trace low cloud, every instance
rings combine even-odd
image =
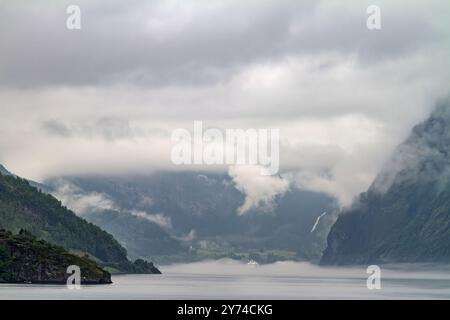
[[[181,241],[188,242],[195,240],[197,236],[196,231],[193,229],[191,229],[189,233],[180,237],[175,237],[176,239]]]
[[[156,224],[164,228],[171,228],[172,226],[171,220],[170,217],[168,217],[162,214],[158,213],[156,214],[148,213],[144,211],[133,210],[129,212],[134,216],[141,218],[143,218]]]
[[[137,210],[127,210],[119,207],[115,203],[107,194],[96,192],[87,192],[64,179],[60,178],[52,181],[51,186],[53,189],[52,194],[58,199],[68,208],[78,215],[82,216],[89,213],[107,210],[113,210],[125,214],[129,214],[152,222],[164,228],[169,229],[172,227],[171,219],[163,214],[159,213],[149,213],[145,211]],[[143,197],[138,204],[147,206],[152,204],[152,200],[148,197]]]
[[[238,214],[240,215],[244,214],[253,209],[258,209],[264,211],[270,211],[274,209],[275,201],[277,197],[282,195],[289,190],[289,182],[286,180],[278,176],[272,176],[260,175],[261,167],[257,166],[242,166],[241,165],[230,167],[228,173],[234,183],[235,188],[245,195],[245,200],[243,205],[238,208]]]
[[[53,195],[62,202],[62,204],[79,215],[83,215],[92,212],[104,210],[116,210],[113,200],[103,193],[94,192],[86,193],[75,185],[61,179],[59,179],[53,183]]]

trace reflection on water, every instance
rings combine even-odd
[[[70,290],[63,286],[47,285],[12,285],[0,284],[0,299],[450,299],[450,268],[445,266],[407,264],[382,266],[382,290],[368,290],[366,286],[367,273],[365,267],[338,268],[334,267],[321,267],[307,263],[283,262],[257,267],[230,260],[214,261],[161,267],[163,275],[113,275],[113,285],[83,286],[81,290]]]

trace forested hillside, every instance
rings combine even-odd
[[[22,229],[26,229],[39,238],[71,250],[85,252],[106,263],[122,262],[127,260],[126,251],[111,235],[92,224],[77,216],[73,212],[62,206],[60,202],[52,196],[44,193],[29,185],[28,180],[0,174],[0,226],[15,233]]]

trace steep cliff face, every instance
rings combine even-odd
[[[88,284],[107,284],[111,283],[111,275],[100,267],[93,261],[85,257],[79,257],[69,253],[60,247],[54,246],[42,240],[38,240],[28,232],[22,231],[16,235],[4,230],[0,230],[0,283],[4,282],[11,283],[46,283],[65,284],[70,274],[67,273],[67,268],[72,265],[80,267],[81,283]]]
[[[438,107],[427,120],[415,127],[409,137],[396,151],[392,159],[378,176],[368,191],[362,194],[352,208],[340,214],[328,237],[328,245],[321,260],[321,264],[361,264],[387,262],[450,262],[450,104],[446,103]]]

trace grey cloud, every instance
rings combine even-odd
[[[362,61],[373,62],[413,51],[428,43],[433,43],[441,39],[425,16],[419,12],[425,7],[393,5],[383,1],[383,25],[386,31],[370,32],[365,26],[366,15],[365,10],[370,3],[345,1],[340,7],[324,1],[245,1],[186,2],[184,6],[177,6],[171,1],[138,1],[126,2],[79,1],[82,11],[82,30],[70,31],[65,28],[65,9],[69,2],[65,1],[57,2],[40,1],[31,6],[25,1],[3,4],[7,8],[0,16],[0,29],[2,53],[0,60],[0,85],[5,86],[34,87],[53,85],[63,86],[104,85],[121,82],[154,87],[176,85],[201,85],[226,81],[242,67],[250,63],[275,60],[286,56],[302,54],[316,54],[331,51],[357,55]]]
[[[164,9],[164,2],[156,1],[150,5],[144,1],[110,7],[109,3],[98,1],[81,2],[83,22],[81,31],[68,31],[65,27],[65,5],[63,1],[55,7],[48,4],[39,11],[34,7],[28,10],[28,3],[20,2],[9,5],[8,15],[2,21],[1,32],[8,32],[9,37],[2,37],[5,49],[2,56],[2,84],[7,85],[14,84],[20,86],[106,84],[127,79],[133,82],[155,85],[182,82],[190,84],[197,82],[209,82],[211,77],[222,76],[223,69],[259,57],[267,56],[267,52],[278,51],[289,25],[291,10],[285,4],[279,7],[250,5],[236,6],[236,1],[230,6],[218,1],[216,5],[202,3],[207,9],[199,10],[192,4],[186,5],[193,8],[185,12],[176,6],[171,9]],[[177,20],[187,25],[177,25]]]
[[[253,0],[208,1],[76,1],[82,7],[82,30],[69,32],[65,27],[65,7],[73,1],[0,1],[0,161],[17,174],[37,180],[62,174],[123,173],[174,169],[170,161],[170,133],[177,128],[192,129],[192,120],[204,120],[205,126],[221,128],[280,128],[281,171],[297,186],[330,193],[346,204],[357,193],[366,189],[395,146],[404,139],[412,126],[426,116],[438,98],[449,93],[450,76],[448,15],[450,6],[440,1],[377,1],[382,10],[382,30],[373,32],[366,29],[366,8],[372,1],[278,1]],[[241,187],[250,197],[247,206],[270,203],[283,188],[284,184],[261,190],[253,177],[245,175]]]
[[[63,123],[52,119],[53,120],[48,120],[43,123],[42,126],[49,134],[58,136],[63,137],[69,137],[72,135],[72,131]]]
[[[101,117],[92,124],[85,123],[69,125],[57,120],[48,120],[43,122],[42,126],[45,132],[51,135],[67,138],[72,137],[83,137],[91,139],[97,136],[105,140],[111,141],[123,138],[130,138],[139,133],[133,131],[126,119]]]
[[[131,125],[129,120],[117,117],[99,117],[99,118],[84,122],[78,122],[74,121],[67,123],[53,119],[47,120],[42,123],[42,128],[46,134],[54,137],[65,138],[76,138],[95,139],[99,138],[103,140],[112,142],[121,139],[130,140],[151,136],[170,137],[169,131],[158,128],[143,128]]]

